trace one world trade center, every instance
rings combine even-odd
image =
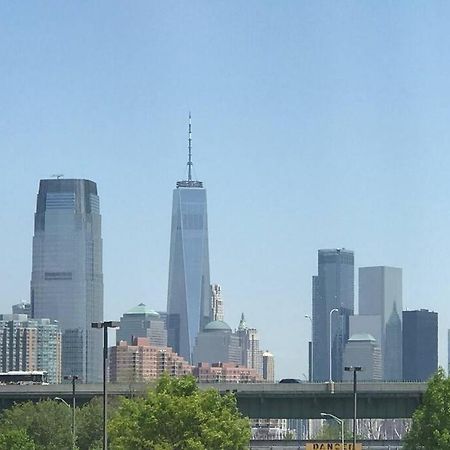
[[[189,156],[187,165],[188,171],[187,180],[177,182],[173,194],[168,290],[167,313],[168,339],[169,345],[180,355],[190,362],[197,334],[210,320],[210,285],[206,191],[201,181],[192,180],[191,127],[191,119],[189,115]]]

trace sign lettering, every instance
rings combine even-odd
[[[357,443],[355,447],[354,447],[352,443],[344,443],[343,447],[341,442],[337,443],[323,442],[319,442],[321,443],[307,443],[306,446],[306,450],[362,450],[362,445],[361,443]]]

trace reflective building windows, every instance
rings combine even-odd
[[[198,332],[210,321],[210,283],[206,192],[201,182],[195,181],[177,182],[177,187],[173,192],[173,202],[169,270],[168,301],[167,307],[168,319],[168,335],[169,345],[186,360],[190,361]]]
[[[101,333],[91,332],[91,322],[103,320],[103,285],[102,260],[101,217],[99,213],[99,201],[96,184],[90,180],[68,179],[41,180],[38,193],[33,242],[33,254],[31,288],[32,315],[36,318],[50,318],[59,322],[62,330],[62,366],[63,375],[76,375],[86,382],[100,381],[102,372],[101,360],[102,338]]]

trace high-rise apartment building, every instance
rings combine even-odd
[[[182,376],[192,373],[192,366],[180,356],[173,352],[171,348],[152,345],[147,337],[137,337],[129,344],[125,341],[121,341],[110,349],[110,381],[126,383],[133,382],[144,382],[156,379],[164,373],[174,376]]]
[[[205,325],[211,321],[210,300],[210,284],[206,190],[201,181],[194,181],[192,177],[191,138],[191,125],[189,120],[189,146],[188,175],[187,180],[177,182],[173,195],[168,289],[167,311],[168,315],[168,337],[169,345],[179,354],[190,362],[197,334]]]
[[[223,301],[221,291],[221,286],[217,284],[211,284],[211,321],[217,320],[224,321],[224,314]]]
[[[22,302],[12,306],[12,314],[26,314],[30,319],[31,317],[31,303]]]
[[[133,339],[140,337],[145,337],[149,339],[151,345],[155,346],[166,347],[167,345],[167,332],[164,320],[161,318],[159,313],[147,307],[144,303],[141,303],[127,312],[120,318],[120,326],[116,333],[116,342],[122,341],[133,342]]]
[[[275,365],[274,358],[273,354],[266,350],[263,354],[263,379],[268,382],[272,382],[272,384],[275,380]]]
[[[345,344],[348,338],[349,322],[349,316],[353,314],[354,308],[354,254],[351,250],[339,249],[322,249],[318,251],[318,275],[313,277],[313,294],[312,298],[313,324],[313,376],[315,381],[325,381],[330,379],[330,329],[331,327],[331,377],[333,381],[341,381],[343,374],[343,354]]]
[[[61,383],[61,331],[57,322],[46,319],[30,319],[24,314],[5,314],[0,316],[0,372],[17,371],[46,371],[50,383]]]
[[[438,313],[422,309],[413,311],[403,311],[403,381],[426,381],[438,370]]]
[[[375,267],[363,267],[359,269],[359,315],[366,315],[379,316],[381,328],[379,332],[381,339],[380,345],[381,349],[383,365],[383,380],[390,381],[402,380],[402,269],[393,267],[381,266]]]
[[[103,321],[103,288],[101,218],[96,184],[92,181],[79,179],[48,179],[40,181],[34,227],[31,287],[31,299],[32,317],[37,318],[48,318],[58,321],[62,330],[62,367],[63,375],[76,375],[84,382],[100,382],[102,378],[102,334],[91,328],[91,323]]]

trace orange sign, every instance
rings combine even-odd
[[[306,446],[306,450],[362,450],[362,444],[359,443],[358,442],[354,448],[353,443],[344,443],[344,446],[342,446],[342,443],[326,443],[323,442],[319,443],[307,443]]]

